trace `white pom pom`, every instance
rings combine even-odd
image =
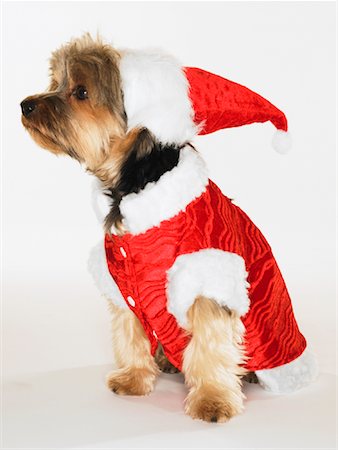
[[[292,140],[290,134],[290,133],[281,130],[277,130],[274,135],[272,141],[272,145],[276,152],[281,153],[279,154],[284,154],[288,153],[291,148],[292,144]]]

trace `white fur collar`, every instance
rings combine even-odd
[[[148,128],[162,144],[183,144],[193,139],[198,133],[198,129],[193,121],[194,114],[189,95],[189,84],[180,64],[174,57],[158,51],[121,50],[120,72],[124,97],[124,104],[128,120],[128,129],[142,126]]]
[[[133,234],[140,234],[153,227],[159,225],[162,221],[170,219],[186,208],[190,203],[204,192],[208,183],[208,176],[206,166],[200,154],[187,145],[181,152],[178,165],[170,171],[163,174],[157,182],[148,183],[144,189],[138,193],[133,193],[128,195],[123,198],[120,204],[120,210],[124,218],[123,223],[126,229]]]

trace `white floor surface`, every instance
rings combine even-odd
[[[3,427],[4,431],[3,448],[25,448],[38,449],[63,448],[94,449],[143,448],[147,449],[178,448],[208,449],[219,448],[225,449],[234,448],[274,449],[278,448],[335,449],[335,402],[336,376],[328,374],[321,374],[317,382],[307,388],[292,395],[278,396],[265,392],[260,386],[245,384],[244,389],[247,397],[245,413],[224,424],[209,424],[193,420],[183,414],[183,402],[186,392],[182,376],[162,374],[157,383],[155,391],[148,397],[121,397],[109,392],[104,383],[105,375],[111,368],[101,365],[34,375],[13,377],[4,383],[3,409],[4,415]]]

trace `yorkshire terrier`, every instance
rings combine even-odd
[[[208,125],[208,119],[198,120],[196,109],[194,114],[191,96],[201,91],[201,83],[196,87],[196,79],[205,75],[200,69],[182,68],[173,57],[153,51],[118,50],[87,34],[54,51],[50,60],[50,85],[45,93],[28,97],[21,103],[23,124],[38,145],[57,155],[67,155],[79,161],[97,180],[102,197],[108,199],[108,209],[104,219],[105,238],[91,255],[90,269],[101,292],[108,298],[112,317],[114,355],[118,369],[108,375],[107,384],[113,392],[123,395],[146,395],[152,391],[159,372],[183,372],[189,390],[184,409],[191,417],[213,422],[223,422],[243,411],[242,379],[246,377],[275,392],[289,392],[301,387],[314,379],[316,371],[314,361],[296,324],[287,290],[268,243],[249,218],[208,179],[205,164],[190,141]],[[207,96],[214,88],[212,74],[208,74]]]

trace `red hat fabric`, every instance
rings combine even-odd
[[[273,145],[278,152],[284,153],[290,148],[290,140],[286,133],[288,129],[287,120],[285,114],[264,98],[246,87],[217,75],[198,68],[190,67],[185,67],[184,71],[190,87],[189,95],[191,100],[194,112],[194,122],[200,125],[199,134],[203,135],[211,133],[221,129],[236,127],[253,123],[270,121],[276,127],[278,131],[273,140]]]

